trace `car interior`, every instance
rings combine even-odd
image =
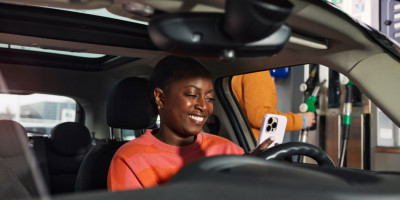
[[[7,94],[25,96],[38,93],[68,97],[77,102],[73,120],[58,123],[46,134],[39,135],[15,121],[0,116],[0,199],[157,199],[331,199],[398,199],[400,195],[398,188],[400,177],[399,171],[378,171],[339,167],[336,158],[332,157],[321,148],[313,144],[290,141],[260,153],[257,157],[224,155],[203,158],[191,163],[178,172],[169,183],[152,188],[114,192],[107,191],[107,175],[110,162],[117,149],[131,138],[140,137],[144,130],[158,127],[158,118],[151,111],[152,107],[148,91],[148,79],[155,65],[168,54],[195,58],[212,74],[216,97],[213,116],[203,129],[230,140],[249,152],[256,147],[256,140],[231,88],[232,75],[310,64],[324,65],[348,77],[369,100],[386,114],[396,125],[400,125],[400,95],[397,91],[400,80],[399,50],[396,42],[370,27],[352,18],[329,3],[321,0],[284,0],[280,1],[238,0],[215,1],[211,0],[127,0],[54,1],[50,0],[0,0],[0,94]],[[301,155],[315,160],[308,163],[286,162],[284,158]],[[89,10],[98,11],[92,14]]]

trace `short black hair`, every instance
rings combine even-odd
[[[168,93],[169,88],[168,86],[173,82],[185,77],[191,76],[203,76],[207,77],[211,79],[210,73],[197,61],[191,58],[180,57],[174,56],[167,56],[157,63],[150,77],[149,84],[150,96],[153,104],[154,109],[158,111],[156,107],[154,96],[154,89],[158,88],[162,89],[165,93]]]

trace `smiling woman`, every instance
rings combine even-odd
[[[191,59],[174,57],[171,56],[164,59],[158,63],[153,72],[150,79],[150,92],[154,104],[153,112],[159,112],[160,116],[160,129],[147,130],[145,134],[138,138],[122,146],[117,152],[114,157],[110,167],[108,181],[108,186],[110,190],[136,189],[154,186],[168,182],[182,167],[201,157],[224,154],[235,154],[240,155],[244,153],[243,149],[226,139],[220,137],[205,133],[201,131],[204,123],[213,111],[213,101],[214,95],[212,82],[210,74],[197,62]]]
[[[214,91],[211,77],[208,71],[200,64],[192,59],[169,56],[160,61],[156,66],[151,76],[149,86],[151,95],[153,102],[153,112],[158,112],[160,116],[160,129],[147,130],[145,134],[140,137],[125,144],[116,153],[110,166],[108,177],[108,188],[113,191],[118,190],[146,188],[166,183],[184,166],[200,158],[209,156],[229,154],[240,155],[244,153],[243,149],[225,138],[202,132],[202,128],[205,122],[212,113],[213,109]]]

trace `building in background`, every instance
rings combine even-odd
[[[7,119],[16,121],[23,125],[27,131],[29,135],[39,135],[49,137],[51,133],[51,129],[59,123],[70,121],[75,121],[76,111],[76,102],[70,98],[50,95],[42,95],[38,94],[28,95],[6,95],[2,94],[0,97],[0,119]]]

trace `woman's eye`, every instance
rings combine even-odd
[[[206,99],[209,101],[214,102],[215,100],[215,98],[207,97]]]
[[[189,94],[187,94],[185,95],[191,98],[197,98],[197,95]]]

